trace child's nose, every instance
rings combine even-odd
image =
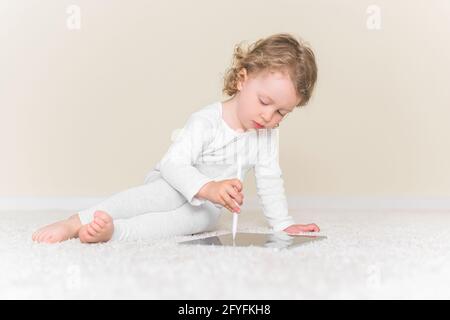
[[[264,119],[265,123],[264,125],[265,125],[271,121],[274,113],[275,111],[275,110],[270,108],[270,109],[265,110],[262,115],[263,121]]]

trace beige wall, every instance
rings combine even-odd
[[[316,92],[309,106],[292,114],[281,127],[281,160],[287,193],[301,195],[447,196],[450,192],[450,18],[450,2],[446,0],[416,1],[312,1],[289,0],[269,1],[173,1],[59,1],[1,0],[0,5],[0,196],[104,196],[142,183],[145,175],[168,149],[172,130],[182,127],[190,113],[214,101],[226,98],[221,95],[222,76],[230,61],[233,45],[242,40],[252,41],[276,32],[292,32],[303,36],[315,49],[319,67],[319,79]],[[66,8],[73,3],[81,8],[81,30],[68,30]],[[365,24],[369,16],[365,9],[373,4],[381,8],[381,30],[369,30]],[[254,178],[249,174],[246,184],[248,194],[254,194]]]

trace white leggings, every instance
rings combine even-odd
[[[208,201],[199,206],[192,206],[183,195],[175,189],[163,178],[159,177],[142,185],[125,190],[111,196],[93,207],[80,211],[79,215],[82,225],[90,223],[93,219],[95,211],[99,210],[107,212],[114,220],[114,232],[111,240],[145,240],[164,237],[187,235],[214,230],[219,219],[221,208]]]

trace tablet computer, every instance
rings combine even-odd
[[[315,241],[328,238],[326,236],[304,235],[294,235],[283,232],[277,232],[268,234],[264,233],[237,233],[234,241],[231,233],[227,234],[192,240],[181,242],[178,244],[197,245],[230,246],[246,247],[250,246],[274,248],[279,249],[292,248]]]

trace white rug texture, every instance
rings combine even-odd
[[[450,211],[428,211],[328,210],[304,210],[291,213],[298,223],[317,223],[321,229],[320,235],[326,235],[328,239],[281,251],[269,248],[235,247],[183,246],[176,242],[231,232],[231,215],[223,210],[218,231],[200,235],[162,239],[149,242],[113,242],[101,244],[81,244],[77,238],[59,244],[39,244],[31,242],[31,234],[38,227],[70,216],[72,212],[27,211],[19,212],[0,212],[0,299],[275,299],[450,299]],[[242,211],[239,222],[238,232],[270,232],[260,212]]]

